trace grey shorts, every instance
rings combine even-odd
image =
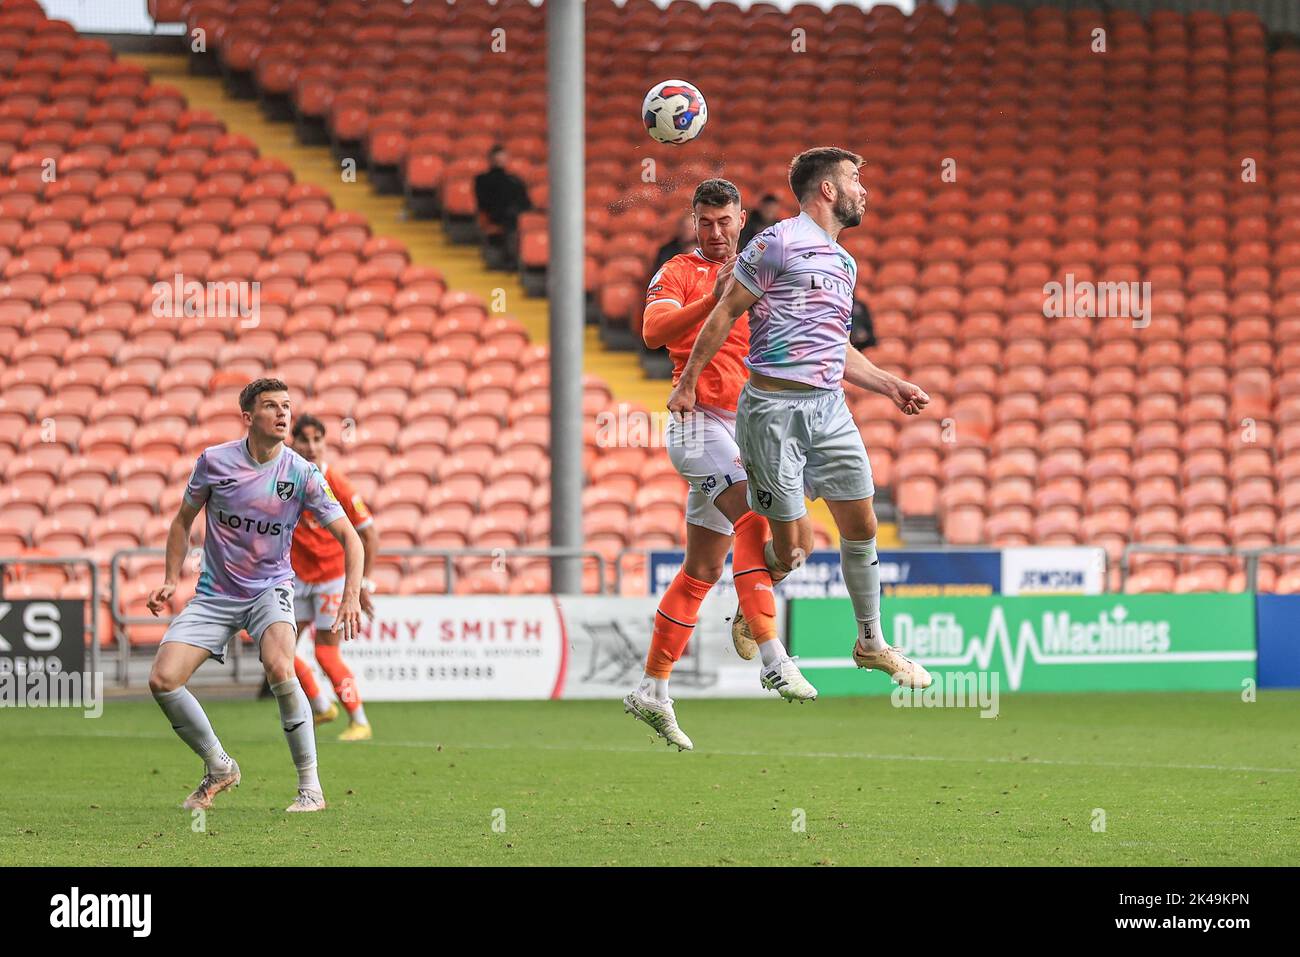
[[[861,434],[849,410],[842,390],[776,391],[761,390],[747,383],[739,394],[736,437],[749,481],[748,494],[750,507],[759,514],[778,521],[794,521],[806,513],[804,498],[849,501],[875,496],[871,469]]]
[[[293,585],[291,581],[272,586],[253,599],[241,599],[210,595],[195,595],[181,612],[170,622],[161,643],[176,642],[203,648],[220,662],[224,662],[226,649],[231,639],[245,629],[260,649],[260,642],[269,626],[284,621],[296,635],[296,624],[293,605]]]

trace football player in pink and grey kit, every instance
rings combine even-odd
[[[288,812],[310,812],[326,807],[318,775],[314,726],[310,707],[294,671],[296,629],[290,549],[294,530],[305,508],[344,546],[346,567],[343,595],[334,627],[346,639],[354,637],[359,625],[363,545],[318,467],[284,445],[290,429],[290,401],[287,387],[281,380],[261,378],[244,387],[239,400],[248,433],[244,438],[207,448],[197,461],[167,539],[164,584],[149,595],[148,608],[158,616],[175,590],[192,525],[200,509],[207,508],[202,568],[194,597],[166,629],[149,677],[151,691],[176,732],[205,762],[205,777],[182,805],[189,809],[207,809],[217,793],[240,784],[240,768],[224,751],[201,705],[184,685],[208,656],[222,661],[231,638],[245,629],[257,644],[267,679],[278,703],[282,726],[298,775],[298,793]]]
[[[845,402],[843,380],[890,398],[904,414],[919,414],[930,399],[922,389],[878,368],[849,344],[857,263],[837,240],[842,229],[859,225],[866,208],[866,192],[859,179],[860,156],[839,148],[821,146],[793,158],[788,179],[802,210],[798,216],[780,221],[754,237],[737,260],[731,284],[705,322],[667,407],[677,414],[694,410],[697,377],[721,346],[737,318],[748,311],[750,331],[749,378],[738,400],[736,438],[748,478],[749,505],[772,526],[765,560],[774,573],[785,573],[813,548],[813,529],[803,496],[825,499],[840,533],[841,568],[859,626],[852,655],[858,667],[881,670],[903,685],[923,689],[933,681],[927,670],[886,644],[880,624],[880,589],[872,475],[864,444]],[[801,698],[816,694],[790,658],[777,669],[762,672],[763,687],[792,690]]]

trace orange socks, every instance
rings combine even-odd
[[[668,679],[675,662],[681,657],[697,622],[700,606],[712,586],[710,583],[695,579],[680,570],[662,597],[656,613],[651,644],[644,672],[653,678]]]
[[[343,660],[337,646],[321,644],[317,644],[315,649],[317,660],[331,681],[337,696],[349,713],[355,717],[356,713],[362,705],[353,674]]]
[[[320,696],[320,689],[312,669],[302,658],[295,655],[295,672],[302,688],[309,701],[316,701]]]
[[[764,560],[764,545],[769,535],[769,526],[762,516],[749,510],[734,524],[735,538],[733,549],[733,579],[742,612],[756,643],[761,644],[776,638],[775,605],[772,579]]]

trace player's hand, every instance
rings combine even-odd
[[[895,385],[894,392],[891,398],[905,415],[918,415],[930,401],[930,397],[918,386],[900,379]]]
[[[361,608],[359,599],[356,594],[345,594],[343,598],[335,621],[331,628],[331,633],[339,636],[345,641],[355,639],[359,632],[361,621]]]
[[[361,610],[369,617],[373,618],[375,613],[375,609],[371,593],[368,589],[363,588],[360,593],[359,602]]]
[[[150,593],[147,602],[147,606],[153,615],[157,618],[165,609],[168,601],[177,588],[175,583],[166,582],[159,588]]]
[[[694,382],[689,382],[683,377],[674,388],[669,397],[667,407],[671,412],[684,418],[686,414],[694,411],[696,399],[696,391]]]
[[[714,300],[721,300],[728,285],[731,279],[737,257],[736,255],[732,255],[723,265],[719,270],[715,280],[715,284],[712,293]]]

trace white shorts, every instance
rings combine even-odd
[[[701,526],[725,535],[734,534],[733,525],[714,504],[717,497],[733,485],[747,480],[735,438],[735,414],[715,407],[699,405],[680,422],[675,415],[670,419],[666,432],[666,443],[670,460],[675,468],[690,485],[686,505],[686,519],[689,524]]]
[[[311,622],[318,631],[327,630],[334,624],[339,610],[344,589],[345,577],[341,576],[334,579],[311,583],[295,580],[294,587],[294,604],[295,616],[298,623]]]
[[[176,642],[206,649],[218,662],[224,662],[226,649],[231,639],[245,629],[258,645],[260,659],[260,643],[267,629],[279,621],[294,627],[292,599],[289,583],[285,582],[267,589],[251,600],[213,595],[195,595],[169,624],[162,639],[162,643]]]

